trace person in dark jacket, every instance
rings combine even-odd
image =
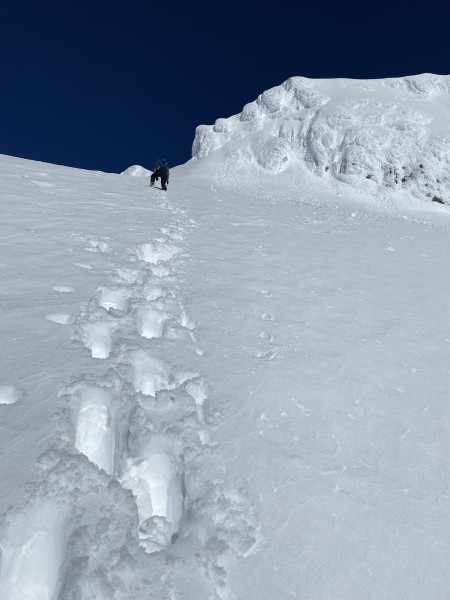
[[[168,164],[166,159],[158,160],[151,176],[150,185],[152,188],[155,182],[161,177],[161,186],[163,190],[167,190],[167,186],[169,182],[169,169]]]

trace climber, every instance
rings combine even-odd
[[[158,160],[151,176],[150,187],[153,187],[155,182],[161,177],[161,184],[162,190],[167,190],[167,186],[169,182],[169,169],[166,158]]]

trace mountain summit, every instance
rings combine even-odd
[[[302,77],[293,77],[259,95],[257,99],[245,105],[241,113],[225,119],[220,117],[212,126],[202,125],[197,128],[192,153],[194,160],[214,159],[220,162],[227,177],[250,167],[275,175],[294,169],[303,162],[314,175],[335,178],[378,193],[381,188],[396,190],[404,189],[419,198],[450,203],[450,76],[423,74],[409,77],[374,80],[353,80],[349,79],[315,80]]]

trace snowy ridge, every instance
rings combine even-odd
[[[450,76],[424,74],[405,78],[377,80],[314,80],[301,77],[292,77],[283,83],[262,93],[256,100],[245,105],[241,113],[226,119],[218,118],[213,126],[200,125],[197,129],[192,151],[193,158],[202,161],[208,156],[208,162],[220,176],[228,178],[241,178],[244,171],[252,165],[269,174],[293,173],[296,165],[303,163],[316,175],[336,178],[375,194],[379,189],[398,190],[403,189],[423,199],[450,204]]]

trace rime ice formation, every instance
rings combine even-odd
[[[194,160],[215,156],[223,172],[228,177],[250,165],[258,166],[264,172],[275,174],[291,171],[301,161],[316,175],[336,178],[375,192],[380,188],[406,191],[424,199],[450,203],[450,76],[424,74],[396,79],[366,80],[315,80],[294,76],[282,84],[264,92],[256,100],[245,105],[241,113],[226,119],[218,118],[213,126],[202,125],[197,128],[192,153]]]

